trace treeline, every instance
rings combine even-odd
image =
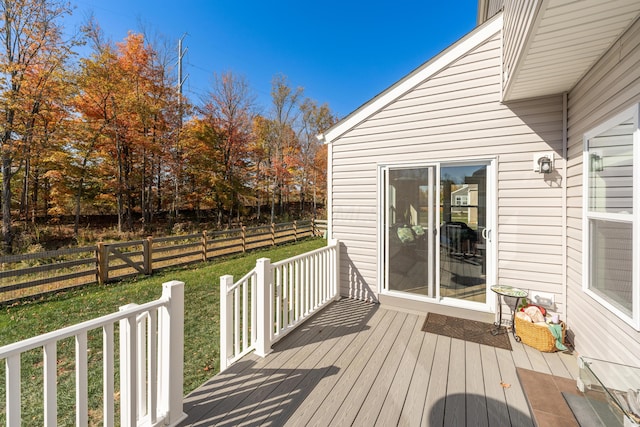
[[[68,3],[57,0],[0,0],[0,42],[0,133],[2,229],[2,252],[11,252],[14,222],[72,215],[77,233],[81,215],[117,214],[119,231],[134,229],[134,216],[150,226],[159,212],[170,212],[175,219],[184,211],[215,210],[219,225],[241,216],[250,207],[258,217],[269,215],[272,222],[286,203],[299,202],[301,209],[323,199],[326,186],[326,156],[315,136],[337,121],[328,107],[305,97],[302,88],[292,88],[284,74],[273,77],[269,113],[258,115],[253,92],[245,78],[232,72],[214,76],[208,92],[196,105],[180,94],[176,66],[176,48],[151,42],[144,34],[131,32],[124,40],[115,43],[105,38],[96,21],[90,18],[79,34],[66,39],[62,20],[72,12]],[[79,51],[90,52],[80,57]]]

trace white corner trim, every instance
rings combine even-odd
[[[329,144],[345,133],[383,108],[424,81],[484,42],[502,29],[503,19],[501,12],[496,17],[483,25],[474,29],[460,40],[420,67],[364,105],[330,129],[323,136],[324,143]]]

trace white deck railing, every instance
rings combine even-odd
[[[175,425],[185,417],[182,407],[183,398],[184,282],[173,281],[163,284],[162,298],[142,305],[131,304],[123,307],[118,312],[5,346],[0,348],[0,360],[6,360],[6,426],[22,426],[21,407],[21,354],[39,347],[43,349],[44,398],[44,426],[57,426],[57,342],[71,337],[75,337],[75,390],[76,426],[85,426],[89,424],[88,392],[88,332],[102,329],[103,343],[103,426],[115,426],[115,353],[114,330],[117,323],[119,328],[120,426],[142,426]]]
[[[252,351],[263,357],[271,351],[271,345],[279,340],[296,327],[304,320],[338,297],[339,258],[337,241],[331,241],[326,247],[271,264],[268,258],[259,258],[254,269],[235,283],[231,275],[222,276],[220,283],[220,371],[222,372],[233,363]]]

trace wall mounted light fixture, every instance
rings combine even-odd
[[[544,153],[537,153],[533,155],[533,171],[535,172],[547,174],[552,172],[554,168],[554,157],[553,152],[548,152]]]
[[[591,153],[590,156],[590,171],[593,172],[600,172],[604,170],[603,158],[602,157],[599,153]]]

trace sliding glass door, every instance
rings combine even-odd
[[[439,264],[440,296],[444,298],[453,298],[482,303],[486,303],[486,270],[487,204],[487,165],[467,165],[463,166],[445,166],[440,169],[440,220],[440,260]]]
[[[408,168],[402,167],[388,167],[383,170],[384,202],[383,222],[385,290],[399,292],[441,299],[446,298],[481,303],[487,303],[487,245],[490,239],[487,180],[490,163],[439,164]]]
[[[435,167],[423,167],[408,169],[388,169],[386,199],[386,223],[387,262],[388,290],[406,292],[435,297],[434,276],[435,255],[434,246],[434,233]]]

